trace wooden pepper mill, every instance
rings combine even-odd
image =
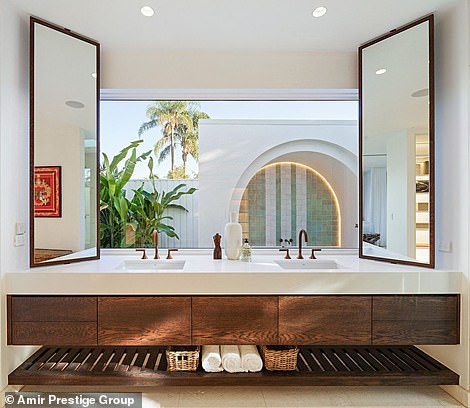
[[[214,246],[213,259],[222,259],[222,250],[220,244],[222,236],[218,233],[216,233],[213,237],[215,248]]]

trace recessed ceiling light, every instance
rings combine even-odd
[[[422,97],[429,96],[429,90],[428,88],[424,88],[416,91],[411,94],[412,97]]]
[[[314,18],[315,17],[321,17],[325,15],[327,11],[327,8],[323,6],[320,6],[315,9],[312,14]]]
[[[152,7],[148,6],[143,6],[140,11],[141,11],[142,15],[147,16],[145,17],[150,17],[154,15],[154,11]]]
[[[92,75],[91,76],[96,79],[97,78],[97,74],[98,73],[94,72],[90,74]]]
[[[387,69],[383,68],[379,69],[376,71],[377,76],[378,75],[381,75],[387,72]]]
[[[85,106],[82,102],[73,100],[69,100],[65,102],[66,105],[72,108],[77,109],[81,109],[85,107]]]

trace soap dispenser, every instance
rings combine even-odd
[[[226,224],[224,234],[225,243],[224,248],[227,259],[232,260],[237,260],[240,258],[242,243],[242,228],[238,221],[237,213],[233,212],[231,215],[230,222]]]
[[[252,249],[250,244],[249,243],[248,239],[245,239],[241,251],[241,261],[247,262],[251,262],[252,253]]]

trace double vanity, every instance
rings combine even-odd
[[[315,260],[305,260],[306,265],[334,265],[337,269],[283,268],[277,253],[254,252],[253,262],[212,260],[209,251],[193,254],[182,251],[172,260],[139,260],[135,254],[105,255],[99,260],[86,263],[42,268],[7,275],[8,310],[8,343],[12,345],[45,345],[9,376],[10,384],[130,384],[144,385],[167,384],[295,384],[299,385],[388,383],[403,384],[457,384],[459,377],[412,345],[459,344],[460,273],[361,260],[346,251],[325,251]],[[170,345],[201,345],[206,344],[298,345],[300,349],[299,368],[295,373],[267,372],[230,375],[226,373],[170,373],[165,370],[164,347]],[[126,354],[133,355],[133,361],[124,362]],[[76,363],[85,357],[85,353],[89,362]],[[298,260],[284,260],[296,265]]]

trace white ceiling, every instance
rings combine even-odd
[[[324,50],[339,51],[354,51],[361,44],[403,24],[456,2],[455,0],[237,0],[47,0],[10,0],[27,14],[31,14],[95,39],[102,44],[103,50],[108,48],[201,49]],[[328,12],[323,18],[312,18],[312,10],[321,5],[327,6]],[[155,10],[155,15],[150,18],[141,16],[140,9],[144,5],[151,5]]]

